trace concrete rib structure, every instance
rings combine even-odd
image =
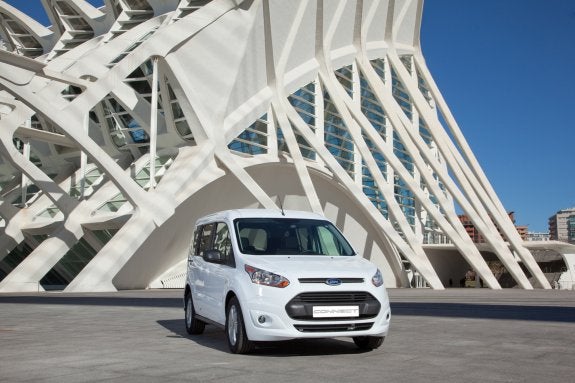
[[[0,0],[0,35],[7,50],[0,51],[0,228],[0,291],[32,291],[57,288],[67,291],[113,291],[117,289],[180,286],[185,272],[185,261],[195,219],[207,213],[232,208],[253,207],[301,209],[325,214],[351,239],[355,248],[383,268],[388,287],[408,287],[414,273],[421,285],[441,290],[450,278],[458,278],[467,268],[475,270],[489,288],[501,288],[489,264],[467,234],[457,215],[456,206],[469,217],[485,239],[490,250],[522,289],[551,286],[525,246],[463,136],[426,65],[419,39],[423,0],[290,1],[274,0],[106,0],[100,10],[81,0],[41,0],[53,24],[49,30]],[[426,245],[448,244],[459,251],[440,260],[425,253]],[[464,269],[450,267],[450,257],[463,259]]]

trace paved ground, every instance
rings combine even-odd
[[[361,353],[348,339],[301,341],[274,343],[249,355],[228,354],[224,333],[211,327],[201,336],[190,337],[185,333],[180,291],[133,291],[114,293],[65,295],[60,293],[28,295],[0,295],[0,382],[275,382],[554,382],[575,382],[575,291],[544,291],[461,289],[441,291],[404,289],[390,291],[393,312],[390,334],[381,349]]]

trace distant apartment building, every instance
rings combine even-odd
[[[557,212],[556,214],[549,218],[549,225],[550,239],[555,240],[572,243],[575,243],[575,207],[571,207],[573,208],[564,209]]]
[[[527,234],[526,241],[533,242],[542,242],[549,241],[550,239],[550,233],[548,232],[528,232]]]
[[[481,243],[486,242],[480,231],[476,227],[471,220],[467,215],[459,215],[458,217],[462,223],[467,233],[470,237],[474,243]],[[528,226],[519,226],[515,225],[515,227],[520,236],[523,241],[526,241],[528,237]],[[509,212],[508,215],[511,221],[515,224],[515,212]],[[506,240],[505,235],[501,231],[497,225],[496,226],[499,231],[499,233],[504,240]]]
[[[575,215],[571,215],[568,219],[567,221],[568,225],[568,242],[573,243],[575,243]]]

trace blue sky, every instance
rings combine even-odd
[[[528,225],[531,231],[547,231],[547,219],[560,209],[575,206],[575,121],[571,112],[575,107],[575,0],[425,0],[421,38],[427,65],[471,147],[507,210],[516,212],[517,224]],[[5,0],[47,25],[47,19],[39,0]],[[101,5],[103,0],[90,0],[92,4]]]
[[[421,36],[423,52],[428,66],[445,99],[471,147],[507,210],[516,212],[517,224],[529,225],[529,231],[547,231],[547,219],[561,209],[575,206],[575,118],[572,113],[575,108],[575,0],[425,0]]]

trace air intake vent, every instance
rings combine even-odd
[[[303,332],[349,332],[369,330],[373,326],[373,321],[368,323],[346,323],[328,324],[314,325],[316,324],[308,325],[293,325],[298,331]]]
[[[299,282],[302,283],[313,283],[328,284],[325,282],[329,279],[336,279],[340,280],[342,284],[349,283],[364,283],[364,278],[299,278]]]

